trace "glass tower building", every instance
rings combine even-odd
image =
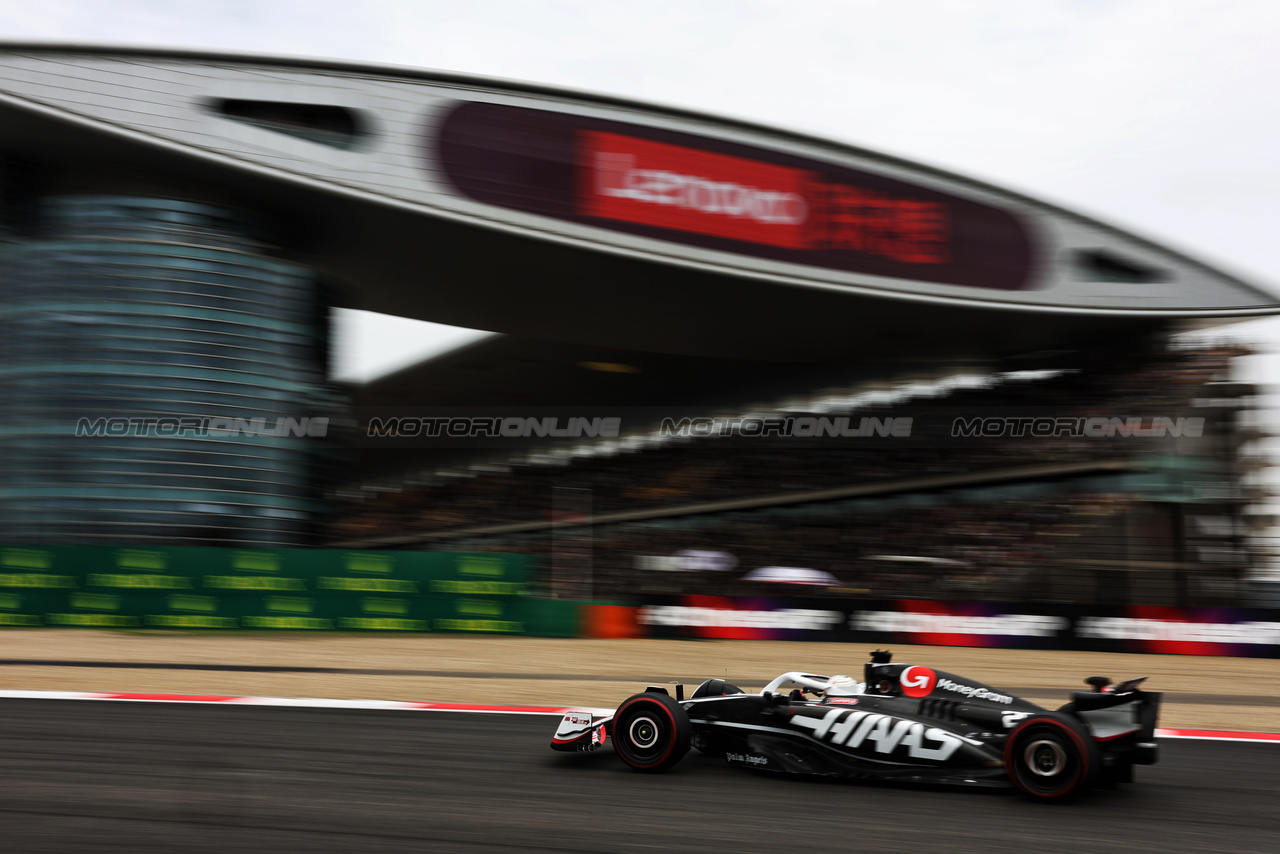
[[[8,223],[0,238],[0,469],[0,542],[268,546],[302,545],[312,541],[332,396],[326,382],[326,310],[313,269],[278,257],[269,221],[251,212],[188,198],[189,192],[164,196],[47,191],[26,196],[10,187]]]

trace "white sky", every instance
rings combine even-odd
[[[874,0],[644,0],[98,0],[0,0],[0,38],[139,44],[318,56],[413,65],[550,83],[710,111],[806,131],[934,164],[1067,205],[1172,245],[1280,291],[1280,97],[1280,3],[1264,0]],[[475,336],[428,324],[344,312],[340,374],[366,378]],[[1263,322],[1263,336],[1280,338],[1276,322]],[[1257,368],[1267,379],[1280,380],[1279,366]]]

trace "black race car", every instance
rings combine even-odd
[[[550,746],[560,751],[593,751],[610,738],[621,761],[639,771],[661,771],[679,762],[691,745],[703,753],[724,757],[729,764],[778,772],[978,786],[1013,786],[1037,799],[1065,799],[1092,785],[1133,781],[1133,765],[1154,764],[1159,756],[1154,733],[1162,694],[1140,691],[1141,678],[1114,686],[1103,676],[1086,680],[1093,690],[1073,693],[1071,701],[1054,712],[973,680],[918,665],[892,664],[890,652],[876,651],[866,666],[862,683],[852,677],[790,672],[779,676],[758,694],[748,694],[720,679],[705,680],[687,698],[678,684],[674,699],[664,687],[654,685],[624,701],[613,714],[571,712],[563,717]]]

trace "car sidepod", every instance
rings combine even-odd
[[[754,694],[688,704],[695,735],[719,747],[729,764],[769,771],[924,781],[1004,785],[999,752],[984,741],[969,737],[938,721],[919,715],[916,701],[869,697],[856,704],[779,701]]]

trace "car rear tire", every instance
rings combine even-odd
[[[1092,781],[1098,763],[1095,749],[1089,736],[1075,723],[1064,716],[1050,714],[1033,716],[1025,720],[1010,734],[1004,749],[1005,768],[1013,784],[1027,795],[1040,800],[1066,800],[1075,796]]]
[[[691,727],[687,713],[681,706],[668,696],[654,693],[642,693],[630,697],[619,706],[612,725],[612,740],[617,755],[632,768],[641,771],[659,771],[672,767],[684,757],[690,747]]]

